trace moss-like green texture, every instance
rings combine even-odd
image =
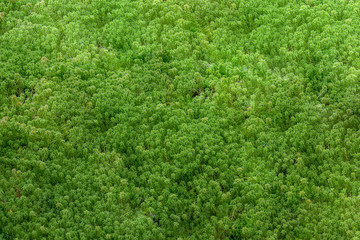
[[[0,0],[0,239],[100,239],[153,240],[172,239],[181,240],[240,239],[359,239],[360,229],[360,1],[351,0],[135,0]]]

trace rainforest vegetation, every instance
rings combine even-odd
[[[360,239],[360,2],[355,0],[73,0],[0,0],[0,239],[115,239],[134,240],[297,239]]]

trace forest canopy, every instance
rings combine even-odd
[[[0,0],[0,239],[124,239],[128,240],[165,239],[187,240],[238,239],[360,239],[360,1],[349,0],[87,0]]]

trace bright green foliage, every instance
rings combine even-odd
[[[136,0],[0,0],[0,239],[206,239],[359,239],[360,232],[360,2],[353,0]]]

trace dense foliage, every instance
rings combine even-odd
[[[360,233],[360,80],[360,2],[352,0],[138,0],[0,0],[0,239],[256,239],[359,239]]]

